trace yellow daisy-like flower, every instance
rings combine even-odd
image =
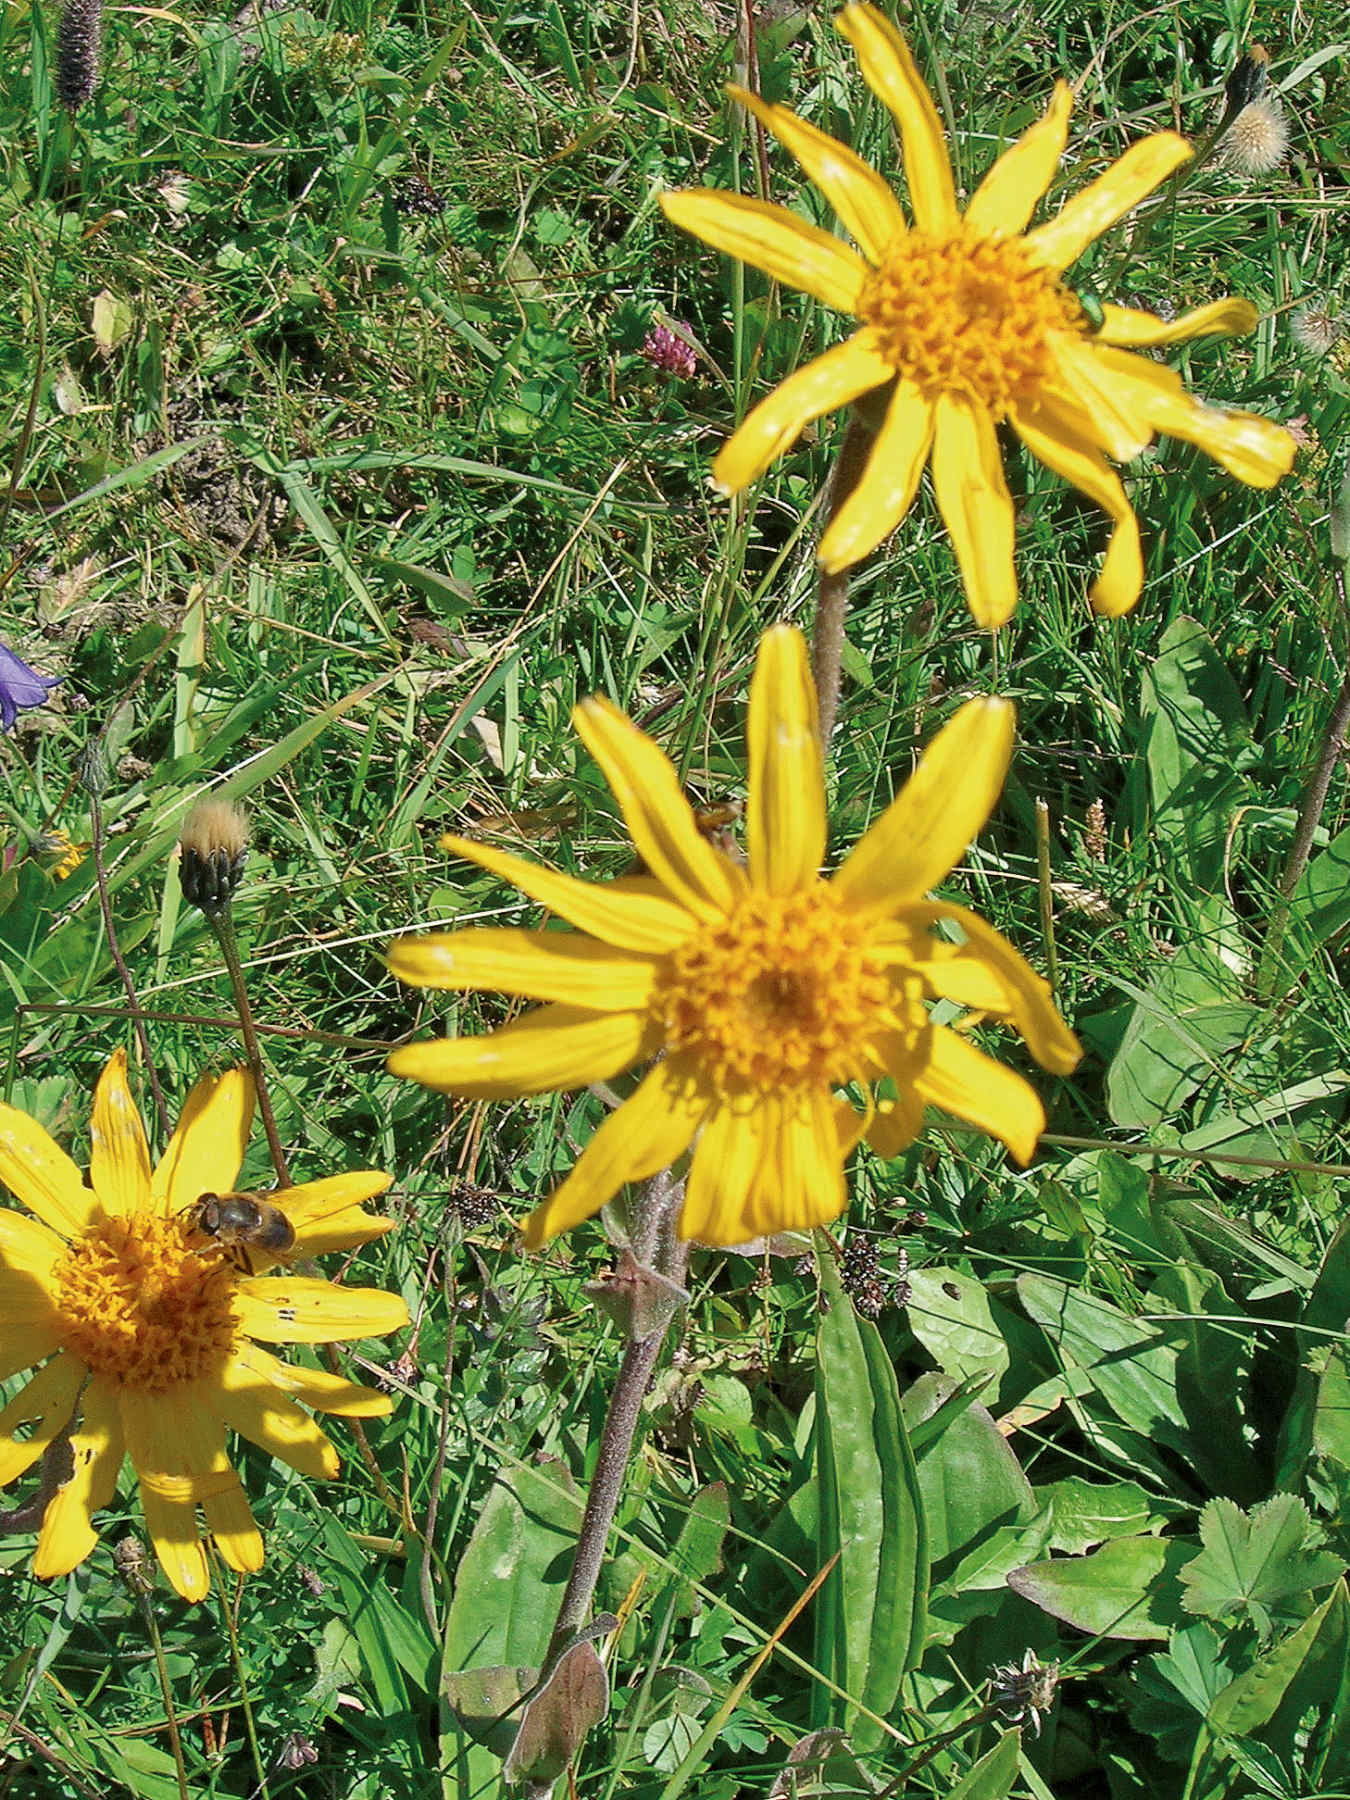
[[[227,1426],[304,1474],[331,1479],[339,1468],[334,1446],[297,1402],[337,1416],[370,1417],[390,1411],[388,1396],[318,1370],[276,1359],[262,1343],[322,1343],[384,1335],[409,1322],[399,1296],[291,1274],[262,1275],[265,1259],[251,1249],[249,1273],[193,1226],[191,1210],[205,1194],[228,1194],[238,1176],[252,1120],[254,1089],[245,1069],[198,1081],[163,1157],[152,1171],[144,1131],[127,1085],[125,1055],[119,1051],[108,1062],[95,1091],[89,1181],[34,1119],[0,1104],[0,1178],[29,1211],[0,1208],[0,1379],[41,1365],[0,1414],[0,1487],[14,1481],[68,1431],[73,1467],[43,1513],[33,1565],[40,1578],[69,1572],[97,1542],[90,1515],[111,1501],[124,1456],[130,1457],[138,1479],[146,1524],[167,1577],[184,1599],[200,1600],[209,1590],[208,1564],[197,1521],[198,1507],[226,1565],[240,1572],[261,1568],[264,1548],[243,1488],[225,1453]],[[290,1257],[351,1248],[391,1230],[394,1222],[365,1214],[361,1203],[385,1190],[391,1178],[380,1171],[359,1171],[290,1187],[277,1198],[295,1232]]]
[[[728,495],[742,490],[791,445],[806,424],[875,390],[887,390],[879,429],[859,482],[832,518],[819,546],[819,561],[829,573],[845,569],[877,547],[906,514],[930,456],[934,488],[977,623],[993,628],[1007,620],[1015,606],[1014,511],[1001,466],[996,427],[1007,421],[1032,454],[1107,512],[1114,527],[1091,600],[1098,613],[1122,615],[1137,603],[1143,576],[1137,519],[1108,458],[1128,462],[1162,432],[1193,442],[1246,484],[1268,488],[1290,469],[1296,445],[1290,433],[1258,414],[1217,409],[1189,395],[1177,373],[1134,351],[1208,334],[1249,332],[1259,315],[1245,299],[1224,298],[1168,322],[1139,310],[1108,303],[1095,325],[1061,277],[1071,262],[1193,154],[1181,136],[1163,131],[1135,144],[1046,224],[1026,230],[1031,214],[1053,179],[1067,139],[1072,90],[1058,82],[1047,112],[996,161],[962,214],[937,112],[901,33],[872,5],[852,4],[835,21],[857,53],[863,76],[899,127],[914,226],[884,179],[847,147],[791,112],[737,88],[729,90],[793,155],[828,199],[858,250],[777,205],[716,189],[666,193],[659,200],[670,221],[713,246],[859,320],[855,334],[793,374],[751,412],[713,462],[713,482]]]
[[[995,804],[1012,751],[1014,709],[1000,698],[968,701],[935,740],[908,785],[827,881],[818,872],[827,844],[825,794],[815,695],[801,633],[777,626],[763,637],[750,692],[746,868],[702,837],[668,757],[608,700],[591,697],[574,710],[574,725],[613,789],[647,875],[594,884],[452,835],[444,846],[502,876],[575,927],[574,932],[484,928],[406,938],[392,946],[388,965],[405,983],[454,990],[495,990],[548,1003],[485,1037],[410,1044],[389,1057],[391,1071],[444,1091],[487,1099],[547,1092],[610,1080],[631,1065],[657,1058],[634,1092],[600,1127],[568,1177],[525,1223],[531,1247],[595,1213],[625,1183],[649,1178],[694,1145],[680,1224],[681,1235],[719,1246],[832,1220],[846,1205],[843,1163],[863,1135],[888,1156],[914,1140],[929,1102],[1001,1138],[1025,1164],[1045,1123],[1040,1100],[1023,1078],[982,1053],[962,1032],[932,1021],[926,1001],[939,997],[1017,1025],[1040,1064],[1061,1074],[1076,1066],[1080,1046],[1055,1012],[1047,986],[1002,937],[964,907],[923,897],[951,870]],[[862,1112],[836,1091],[852,1083],[862,1090]]]

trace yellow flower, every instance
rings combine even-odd
[[[934,741],[908,785],[828,881],[818,875],[827,837],[823,769],[806,648],[797,630],[777,626],[763,638],[749,697],[746,869],[701,836],[669,759],[606,699],[582,701],[573,723],[610,782],[647,875],[593,884],[453,836],[444,846],[502,876],[575,927],[573,932],[484,928],[406,938],[393,945],[388,965],[406,983],[455,990],[496,990],[549,1003],[485,1037],[410,1044],[389,1057],[390,1070],[446,1092],[489,1098],[541,1093],[610,1080],[634,1063],[655,1061],[630,1097],[600,1127],[570,1174],[525,1224],[531,1247],[593,1214],[623,1185],[659,1172],[694,1144],[680,1227],[682,1236],[721,1246],[833,1219],[846,1203],[843,1163],[864,1133],[883,1154],[894,1154],[916,1136],[930,1102],[1000,1137],[1025,1164],[1045,1121],[1033,1088],[947,1025],[932,1023],[925,1000],[939,997],[1016,1024],[1042,1066],[1067,1073],[1080,1049],[1054,1010],[1047,987],[999,934],[961,906],[923,898],[953,867],[997,800],[1012,749],[1014,708],[999,698],[968,701]],[[861,1090],[863,1114],[835,1091],[852,1083]]]
[[[1143,311],[1107,303],[1096,326],[1060,277],[1073,260],[1193,154],[1183,138],[1165,131],[1138,142],[1041,227],[1024,229],[1055,174],[1067,137],[1072,91],[1058,82],[1046,114],[998,159],[961,214],[938,115],[902,34],[871,5],[853,4],[835,22],[857,54],[864,78],[899,126],[915,228],[882,177],[851,150],[783,107],[733,87],[732,95],[787,147],[826,196],[861,253],[781,207],[734,193],[700,190],[662,194],[665,216],[703,241],[859,320],[855,334],[793,374],[750,413],[712,465],[715,484],[729,495],[743,489],[785,451],[808,423],[877,389],[885,409],[861,479],[830,522],[819,547],[820,564],[832,573],[857,562],[882,542],[907,512],[930,454],[936,500],[950,533],[974,618],[991,629],[1005,622],[1015,608],[1014,511],[1001,468],[997,426],[1008,422],[1033,454],[1108,513],[1114,529],[1091,598],[1096,611],[1119,616],[1137,603],[1143,576],[1137,520],[1107,457],[1127,462],[1162,432],[1194,442],[1240,481],[1269,488],[1290,468],[1296,444],[1289,433],[1262,416],[1213,408],[1187,393],[1177,373],[1132,350],[1253,329],[1258,313],[1245,299],[1221,299],[1167,323]]]
[[[0,1104],[0,1177],[29,1212],[0,1207],[0,1379],[41,1364],[0,1416],[0,1487],[14,1481],[69,1429],[74,1470],[45,1508],[33,1562],[40,1578],[69,1572],[97,1542],[90,1515],[111,1501],[124,1456],[129,1455],[138,1479],[146,1524],[167,1577],[184,1599],[199,1600],[209,1589],[208,1567],[197,1520],[199,1506],[225,1564],[240,1572],[260,1569],[264,1550],[244,1490],[225,1453],[227,1426],[305,1475],[333,1477],[339,1461],[327,1437],[295,1401],[334,1415],[363,1418],[389,1412],[389,1397],[319,1370],[279,1360],[255,1343],[323,1342],[383,1335],[409,1322],[402,1298],[379,1290],[340,1287],[318,1278],[245,1272],[193,1227],[189,1211],[204,1194],[231,1191],[243,1158],[255,1103],[251,1079],[244,1069],[198,1080],[164,1155],[153,1170],[120,1050],[109,1061],[94,1092],[89,1181],[35,1120]],[[296,1235],[291,1255],[306,1257],[359,1245],[392,1229],[392,1221],[365,1215],[361,1204],[390,1185],[381,1171],[358,1171],[288,1188],[279,1199]]]

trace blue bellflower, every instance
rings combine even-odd
[[[11,731],[21,710],[43,705],[48,693],[62,678],[47,677],[40,674],[0,642],[0,729]]]

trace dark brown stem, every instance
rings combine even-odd
[[[223,907],[203,912],[216,936],[231,982],[246,1054],[254,1081],[261,1115],[278,1183],[283,1188],[291,1185],[286,1155],[278,1132],[234,931],[230,907],[228,901]]]
[[[118,943],[103,857],[104,832],[100,797],[92,781],[86,784],[91,809],[92,851],[98,895],[109,951],[124,989],[141,1057],[150,1086],[162,1145],[168,1142],[171,1128],[165,1099],[152,1055],[132,976]]]
[[[818,699],[820,742],[827,752],[837,713],[840,689],[846,608],[849,590],[849,573],[847,569],[832,573],[820,570],[812,647],[812,664]],[[876,434],[870,407],[853,410],[831,478],[822,530],[826,529],[859,482]]]

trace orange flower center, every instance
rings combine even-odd
[[[671,1055],[687,1054],[710,1084],[722,1092],[773,1091],[846,1082],[862,1070],[865,1046],[890,1019],[891,984],[882,966],[869,952],[866,929],[835,902],[823,882],[788,897],[752,892],[728,915],[694,936],[669,956],[652,1001]]]
[[[191,1232],[184,1218],[143,1211],[99,1221],[71,1244],[55,1271],[65,1347],[112,1385],[155,1395],[221,1367],[235,1343],[237,1327],[232,1304],[235,1270],[218,1252],[193,1249]]]
[[[1058,332],[1085,333],[1089,324],[1077,300],[1054,273],[1037,264],[1019,238],[1000,239],[978,235],[962,225],[947,233],[912,232],[892,245],[883,264],[867,276],[858,309],[858,318],[881,333],[881,348],[901,377],[915,382],[929,399],[947,391],[964,395],[997,417],[1036,395],[1052,369],[1051,335]]]

